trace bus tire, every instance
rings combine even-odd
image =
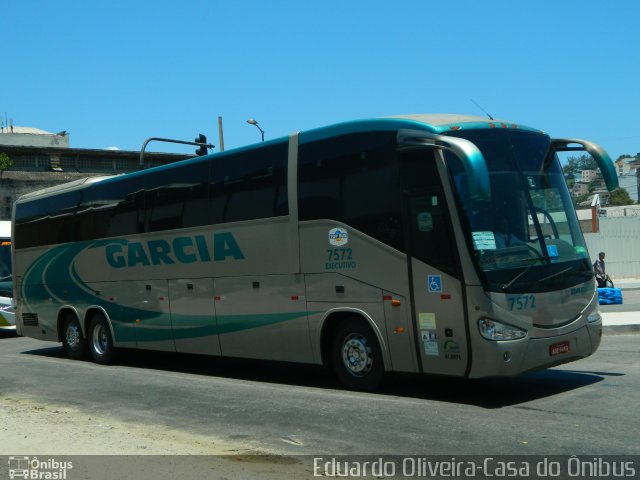
[[[115,350],[112,337],[107,320],[103,314],[97,312],[91,319],[88,331],[88,342],[89,350],[93,359],[96,363],[105,365],[111,363],[113,359]]]
[[[384,375],[384,366],[381,347],[373,330],[364,320],[352,317],[345,320],[339,324],[334,332],[331,351],[331,364],[340,383],[345,387],[353,390],[366,391],[373,391],[381,385]]]
[[[86,358],[88,351],[87,342],[83,335],[80,324],[75,315],[71,314],[67,314],[63,320],[62,339],[63,349],[68,357],[76,360]]]

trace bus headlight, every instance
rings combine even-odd
[[[601,320],[601,316],[599,312],[599,311],[596,310],[589,315],[587,316],[587,320],[589,323],[593,323]]]
[[[478,319],[478,325],[481,335],[486,339],[496,341],[515,340],[523,338],[528,334],[525,330],[487,318]]]

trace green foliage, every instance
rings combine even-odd
[[[8,169],[13,165],[13,161],[11,159],[6,153],[2,152],[0,152],[0,176],[1,178],[3,172]]]
[[[609,205],[614,206],[618,206],[629,205],[634,203],[632,199],[630,198],[629,193],[624,188],[618,188],[611,192],[610,191],[609,201]]]
[[[597,170],[598,168],[597,164],[591,156],[587,154],[580,155],[582,156],[576,157],[572,156],[567,158],[567,164],[563,166],[563,172],[566,174],[574,174],[574,175],[583,170]]]
[[[573,204],[575,209],[581,208],[585,208],[582,206],[580,206],[580,203],[584,202],[590,198],[592,194],[588,193],[575,197],[572,197]]]

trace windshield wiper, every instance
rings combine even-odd
[[[530,259],[534,261],[533,262],[519,273],[510,281],[502,286],[502,289],[505,290],[509,289],[516,281],[526,273],[534,266],[538,259],[537,258],[535,259]]]
[[[515,282],[529,271],[535,265],[538,260],[542,261],[545,260],[548,262],[552,259],[548,256],[542,256],[542,255],[536,258],[532,258],[532,263],[520,272],[510,281],[506,284],[501,287],[504,291],[505,290],[509,289]]]
[[[565,269],[550,275],[539,280],[541,282],[543,282],[561,275],[573,270],[577,267],[575,265],[569,267]],[[589,279],[594,275],[588,270],[579,270],[570,273],[571,276],[584,278]]]
[[[575,267],[571,266],[570,267],[550,275],[539,280],[541,282],[543,282],[561,275],[573,269]]]

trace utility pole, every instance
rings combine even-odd
[[[218,115],[218,119],[219,139],[219,147],[221,152],[224,151],[223,127],[222,118],[222,117]]]

